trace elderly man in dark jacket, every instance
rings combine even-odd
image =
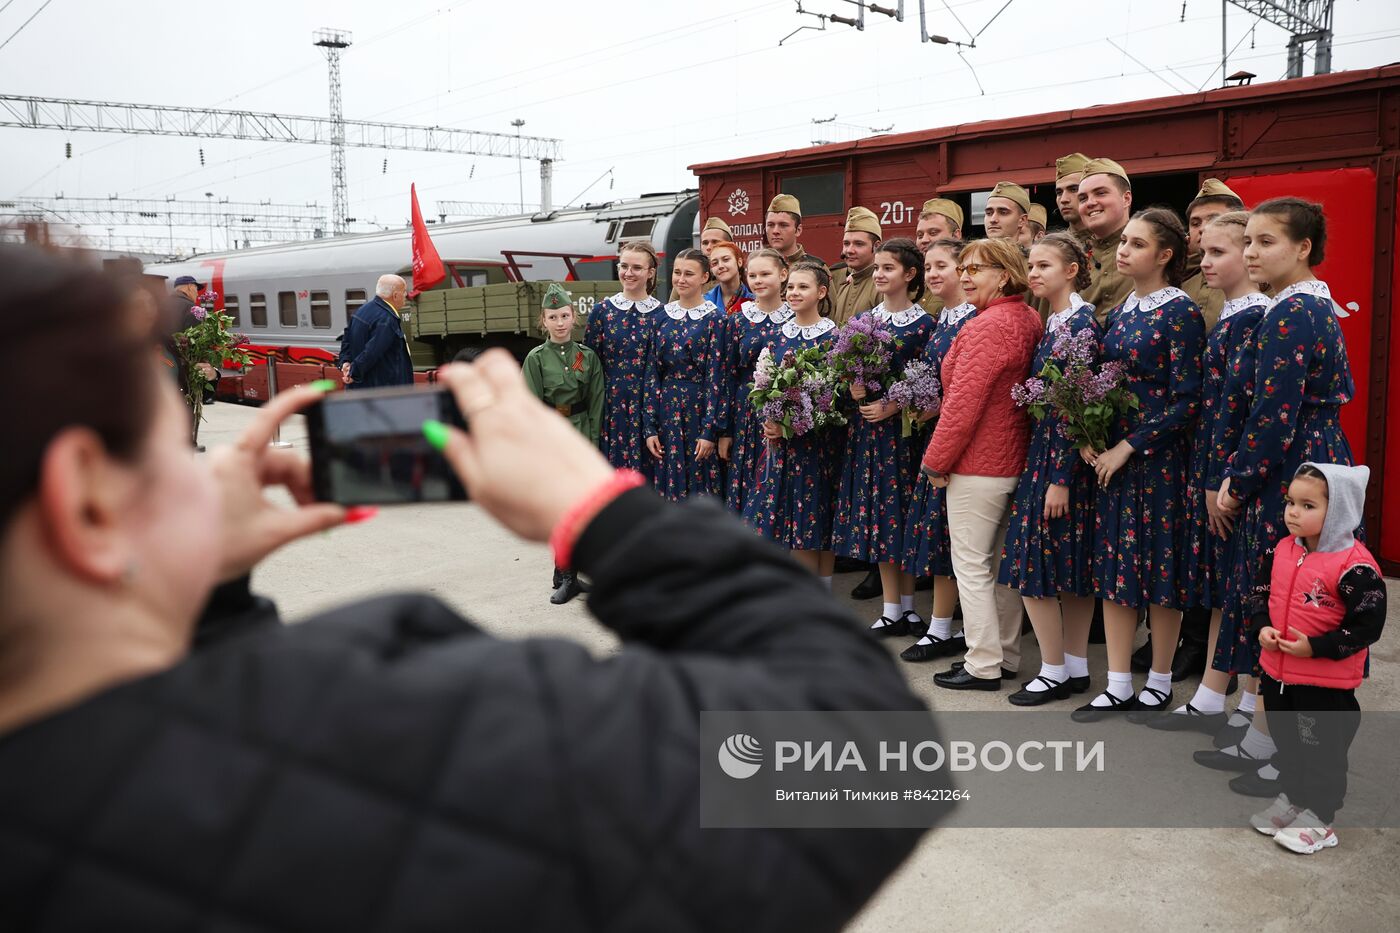
[[[356,310],[348,323],[339,358],[345,383],[352,389],[412,384],[413,371],[399,314],[406,300],[406,282],[398,275],[384,275],[378,280],[375,297]]]

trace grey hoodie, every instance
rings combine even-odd
[[[1339,464],[1309,462],[1302,465],[1314,467],[1324,474],[1328,488],[1328,509],[1318,541],[1317,552],[1334,552],[1348,549],[1355,543],[1354,532],[1362,523],[1366,489],[1370,473],[1367,466],[1347,466]]]

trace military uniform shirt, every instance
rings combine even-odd
[[[523,372],[530,391],[570,420],[580,432],[596,445],[598,441],[602,422],[604,398],[604,378],[603,369],[594,351],[572,340],[560,345],[547,340],[529,352],[523,365]]]
[[[1119,273],[1116,266],[1116,253],[1122,234],[1121,229],[1105,237],[1092,239],[1085,245],[1089,252],[1090,286],[1079,294],[1085,302],[1094,305],[1096,318],[1102,325],[1106,320],[1109,312],[1126,299],[1133,289],[1133,281]]]
[[[832,320],[839,326],[843,325],[856,315],[874,309],[880,302],[873,281],[874,263],[864,269],[852,274],[846,266],[834,271],[839,277],[832,287],[833,304]]]
[[[1187,269],[1188,277],[1181,287],[1199,307],[1203,316],[1207,333],[1211,332],[1218,321],[1224,306],[1224,295],[1220,290],[1208,286],[1205,282],[1203,275],[1199,270],[1199,262],[1189,263]]]

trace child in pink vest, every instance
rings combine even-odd
[[[1342,807],[1347,785],[1348,752],[1359,725],[1359,707],[1354,693],[1365,673],[1369,646],[1379,639],[1386,615],[1386,592],[1376,559],[1353,535],[1361,522],[1369,470],[1364,466],[1306,463],[1299,468],[1288,488],[1284,520],[1290,534],[1266,554],[1249,599],[1249,612],[1262,649],[1260,694],[1278,751],[1275,759],[1284,791],[1267,810],[1251,817],[1251,825],[1294,853],[1311,854],[1338,843],[1332,824],[1336,811]]]

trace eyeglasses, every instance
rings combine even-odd
[[[966,274],[976,277],[982,270],[994,269],[1001,269],[1005,268],[998,265],[971,263],[969,264],[956,266],[956,271],[959,276]]]

